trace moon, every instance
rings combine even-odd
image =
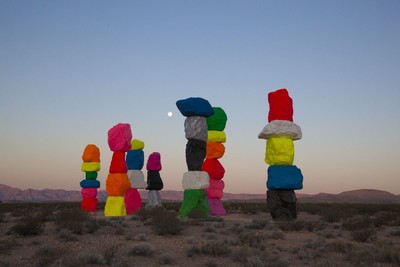
[[[171,112],[169,112],[167,113],[168,117],[172,117],[173,113]]]

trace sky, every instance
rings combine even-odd
[[[182,190],[182,175],[186,173],[184,119],[175,105],[177,100],[193,97],[205,97],[214,107],[222,107],[228,115],[226,130],[226,154],[219,160],[225,169],[225,192],[263,194],[266,190],[265,140],[258,139],[258,134],[268,122],[268,93],[284,87],[288,90],[294,104],[294,122],[302,128],[303,138],[295,142],[294,164],[301,169],[304,177],[304,188],[296,192],[305,194],[334,193],[359,189],[379,189],[400,195],[400,103],[400,0],[277,1],[175,1],[104,1],[100,0],[70,1],[20,1],[0,0],[0,183],[19,188],[80,190],[79,182],[86,177],[81,168],[83,150],[87,144],[96,144],[101,150],[101,169],[98,177],[104,190],[112,155],[107,142],[107,131],[118,123],[130,123],[134,138],[144,141],[146,161],[151,152],[160,152],[163,169],[160,173],[166,190]]]

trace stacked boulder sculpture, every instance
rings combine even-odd
[[[162,168],[161,162],[161,158],[160,153],[156,152],[152,152],[154,153],[150,154],[146,165],[147,173],[147,185],[146,190],[148,190],[148,200],[146,204],[146,208],[158,207],[162,207],[161,199],[159,191],[163,189],[163,182],[160,175],[160,172]]]
[[[214,110],[208,101],[199,97],[190,97],[192,98],[183,99],[176,102],[177,107],[182,115],[186,117],[184,125],[185,132],[185,136],[188,141],[186,145],[186,160],[188,171],[183,174],[182,184],[184,191],[183,200],[179,212],[180,218],[187,218],[190,212],[198,212],[200,216],[209,217],[210,208],[205,189],[209,187],[210,182],[209,174],[205,171],[203,171],[203,164],[206,154],[208,135],[207,118],[214,114]]]
[[[127,172],[128,171],[126,162],[125,153],[131,150],[131,144],[132,134],[130,126],[128,123],[120,123],[112,127],[108,132],[108,142],[110,149],[113,153],[108,176],[106,182],[106,191],[108,195],[104,212],[105,216],[126,216],[127,212],[125,204],[125,193],[131,188],[131,184]]]
[[[144,180],[144,175],[142,171],[144,164],[144,154],[143,150],[145,145],[143,141],[134,138],[131,142],[131,149],[126,154],[126,161],[128,172],[128,177],[131,184],[131,188],[126,191],[124,198],[125,202],[126,214],[133,214],[139,212],[141,208],[142,204],[142,200],[140,195],[137,189],[146,189],[147,185]]]
[[[224,131],[227,120],[227,116],[224,110],[219,107],[213,107],[214,113],[213,115],[207,118],[208,136],[206,154],[206,158],[201,169],[209,174],[210,182],[209,187],[205,190],[207,195],[210,207],[210,215],[218,216],[221,215],[226,215],[226,211],[223,206],[222,200],[223,194],[223,190],[225,186],[223,179],[225,172],[225,170],[219,160],[225,154],[225,148],[224,144],[226,141],[226,135]]]
[[[85,148],[82,157],[83,162],[81,168],[82,171],[85,172],[85,179],[80,182],[82,198],[82,202],[80,207],[82,211],[93,212],[97,211],[98,202],[97,198],[98,188],[100,187],[100,183],[97,179],[100,168],[100,150],[96,145],[92,144],[88,144]]]
[[[293,141],[298,140],[302,138],[301,128],[293,122],[293,102],[286,89],[284,88],[268,93],[268,100],[270,109],[268,116],[268,123],[257,137],[261,139],[266,139],[266,148],[265,161],[269,166],[267,172],[267,205],[273,219],[278,220],[291,220],[297,218],[297,212],[296,205],[297,199],[294,190],[303,189],[303,177],[300,169],[293,165],[294,159],[294,146]]]

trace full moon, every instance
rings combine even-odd
[[[173,113],[171,112],[169,112],[167,113],[168,117],[172,117]]]

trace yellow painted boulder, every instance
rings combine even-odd
[[[265,162],[270,165],[293,165],[294,157],[294,146],[293,141],[289,138],[285,138],[277,137],[268,139],[266,143],[266,147]]]
[[[98,172],[100,169],[100,162],[83,162],[82,165],[81,170],[84,172]]]
[[[140,150],[144,149],[145,145],[144,142],[138,139],[135,139],[131,140],[131,150]]]
[[[105,207],[104,210],[104,215],[107,216],[126,216],[126,212],[124,198],[123,196],[109,196],[106,201]]]
[[[221,131],[212,130],[208,131],[208,141],[211,142],[216,142],[225,143],[226,141],[226,135],[224,131]]]

